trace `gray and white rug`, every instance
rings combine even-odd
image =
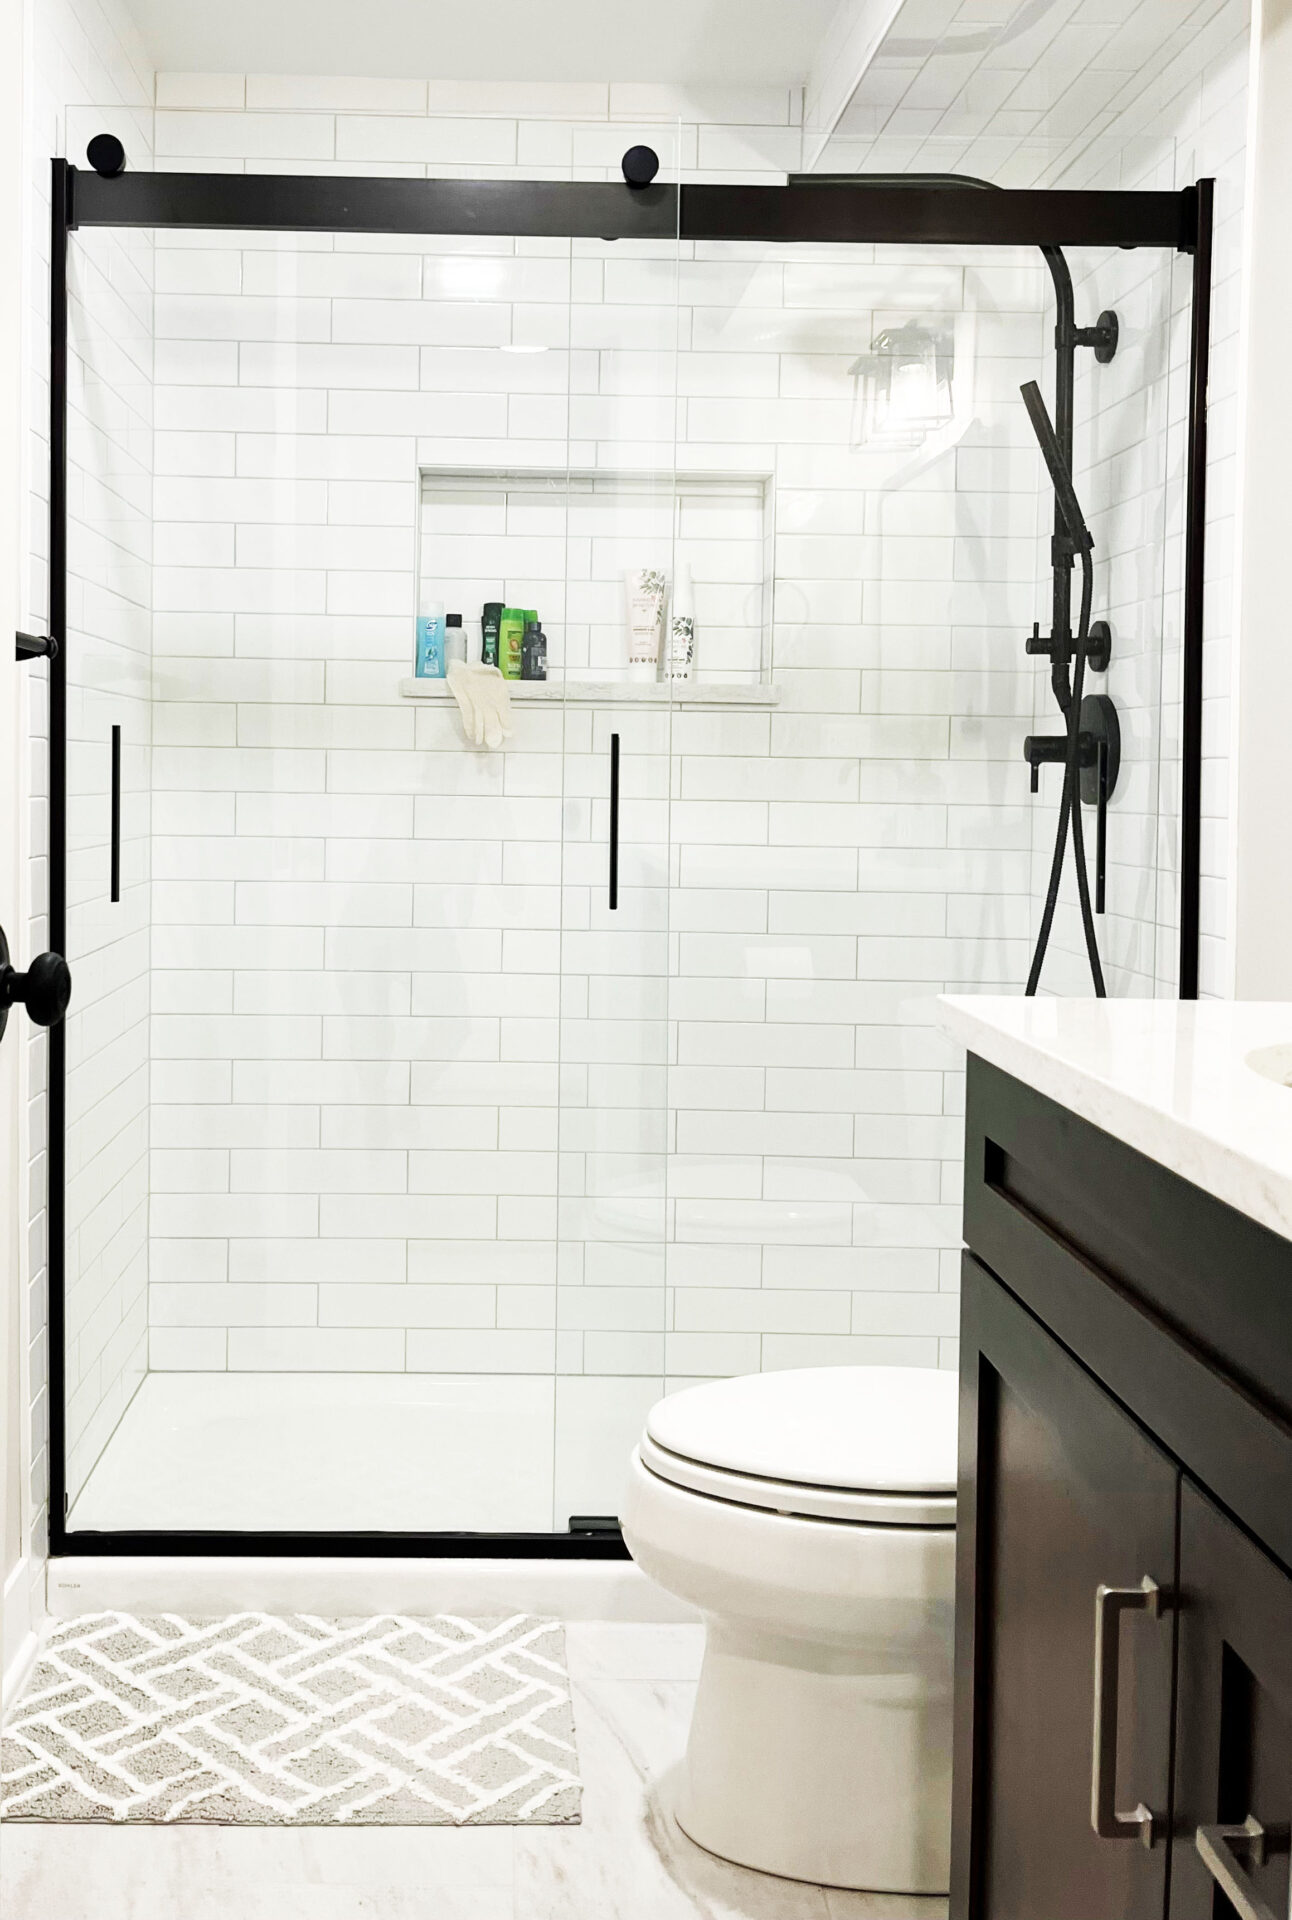
[[[286,1825],[561,1824],[579,1821],[581,1795],[563,1631],[557,1622],[521,1615],[494,1621],[386,1616],[350,1621],[247,1612],[217,1620],[104,1613],[61,1624],[52,1635],[0,1741],[0,1819],[40,1821]]]

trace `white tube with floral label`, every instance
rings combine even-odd
[[[679,565],[675,579],[669,628],[669,641],[665,666],[666,677],[673,682],[689,682],[692,677],[694,662],[694,611],[693,588],[690,567],[684,563]]]
[[[628,678],[635,682],[652,682],[657,679],[663,638],[667,582],[665,572],[657,569],[633,569],[626,572],[628,623]]]

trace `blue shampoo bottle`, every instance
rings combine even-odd
[[[445,654],[445,636],[446,624],[443,602],[426,600],[417,621],[416,662],[415,667],[416,677],[444,678],[446,669]]]

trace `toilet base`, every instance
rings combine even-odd
[[[841,1649],[775,1636],[741,1622],[707,1616],[705,1652],[676,1813],[683,1831],[700,1846],[728,1860],[778,1876],[846,1888],[910,1894],[946,1894],[949,1878],[951,1663],[913,1668],[891,1648]]]

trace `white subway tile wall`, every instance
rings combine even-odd
[[[150,667],[152,246],[146,235],[95,236],[79,253],[69,284],[69,428],[68,735],[82,778],[68,780],[68,942],[79,954],[67,1035],[66,1366],[69,1470],[78,1482],[87,1473],[128,1403],[146,1367],[149,942],[148,781]],[[152,166],[153,79],[137,30],[123,6],[54,0],[31,11],[33,75],[24,138],[28,209],[28,301],[24,543],[30,559],[24,590],[23,625],[42,633],[48,625],[49,157],[80,156],[90,135],[106,129],[122,138],[132,165]],[[44,1553],[48,1491],[48,1386],[46,1158],[48,1041],[32,1028],[25,1066],[31,1163],[23,1320],[30,1393],[30,1479],[24,1526],[35,1568]],[[27,777],[32,802],[26,955],[48,947],[48,671],[39,662],[26,666],[30,708]],[[112,725],[123,729],[122,902],[108,905],[107,769]]]
[[[157,557],[152,1365],[560,1373],[563,1382],[636,1375],[643,1389],[762,1366],[954,1357],[959,1064],[932,1024],[932,999],[946,984],[1020,985],[1026,961],[1029,814],[1020,757],[1033,677],[1018,642],[1032,615],[1039,472],[1015,393],[1044,357],[1041,268],[1025,253],[949,258],[912,249],[659,246],[158,235]],[[774,712],[526,708],[504,755],[469,753],[452,712],[398,698],[411,658],[421,469],[420,572],[473,623],[485,598],[539,608],[558,664],[601,675],[624,661],[621,571],[642,554],[695,573],[700,674],[756,679],[766,612],[781,706]],[[973,315],[973,411],[924,450],[857,447],[853,363],[884,325]],[[377,162],[430,154],[423,129],[337,119],[339,146]],[[604,903],[610,734],[623,750],[623,889],[616,915]],[[235,152],[231,118],[168,146],[177,112],[159,130],[164,155]],[[610,476],[599,499],[557,483],[567,469]],[[561,154],[595,149],[577,126]],[[271,136],[286,155],[297,120]]]

